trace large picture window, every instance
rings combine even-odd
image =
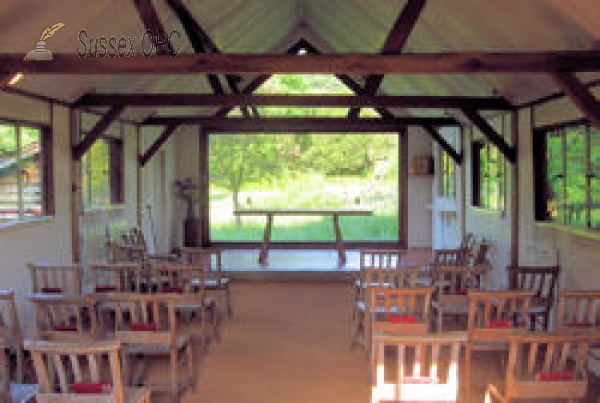
[[[536,216],[537,220],[550,221],[575,227],[600,229],[600,131],[586,123],[577,123],[551,128],[543,129],[537,132],[535,138],[535,148],[539,151],[536,155],[536,177],[541,181],[536,190]]]
[[[33,126],[28,124],[14,123],[0,121],[0,223],[15,221],[51,214],[48,193],[49,183],[49,158],[47,154],[49,150],[49,132],[41,127]]]
[[[123,203],[123,174],[122,170],[123,164],[123,144],[121,139],[104,138],[96,141],[89,151],[83,156],[81,168],[82,178],[82,199],[84,209],[99,209],[107,207],[111,205]]]

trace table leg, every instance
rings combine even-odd
[[[343,242],[342,233],[339,223],[339,214],[334,214],[332,215],[336,241],[336,246],[338,251],[339,261],[340,266],[346,265],[346,255]]]
[[[272,228],[273,218],[273,214],[267,214],[267,220],[264,232],[262,245],[261,246],[261,250],[259,256],[258,263],[262,265],[266,264],[267,259],[268,255],[268,251]]]

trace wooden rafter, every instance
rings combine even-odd
[[[178,126],[176,125],[169,125],[165,127],[163,132],[148,149],[144,154],[139,156],[139,165],[143,167],[147,164],[150,159],[159,151],[162,146],[166,143]]]
[[[558,72],[551,75],[558,86],[566,95],[568,95],[581,111],[596,127],[600,128],[600,103],[588,88],[576,77],[574,73],[566,72]]]
[[[453,126],[458,126],[459,122],[452,118],[437,118],[405,117],[392,119],[372,118],[351,119],[343,118],[226,118],[199,116],[158,116],[147,118],[142,124],[147,125],[199,125],[212,131],[231,132],[269,132],[292,133],[312,132],[319,133],[339,133],[398,132],[398,128],[410,125]]]
[[[474,109],[463,109],[462,111],[472,124],[479,129],[488,140],[494,144],[503,155],[512,163],[516,163],[516,158],[517,156],[515,147],[508,145],[502,136]]]
[[[220,53],[220,51],[214,42],[202,27],[198,23],[181,0],[167,0],[167,2],[180,21],[191,43],[193,48],[196,53]],[[209,73],[208,80],[215,94],[223,94],[224,92],[218,76]],[[226,75],[225,78],[230,88],[233,93],[239,93],[236,77],[232,75]],[[244,116],[250,116],[248,111],[245,107],[243,110]]]
[[[437,129],[430,125],[423,125],[424,130],[435,140],[454,161],[456,164],[461,165],[463,158],[462,153],[458,153],[453,146],[448,143],[444,138],[437,130]]]
[[[157,54],[164,55],[168,55],[173,53],[172,47],[169,41],[165,37],[167,48],[162,45],[157,43],[161,32],[168,36],[165,30],[156,11],[156,10],[152,3],[152,0],[133,0],[141,20],[146,29],[151,31],[153,35],[152,38],[152,42],[156,50]]]
[[[79,100],[75,106],[106,106],[125,105],[129,107],[161,107],[192,106],[204,107],[213,106],[233,107],[246,106],[275,106],[288,107],[295,106],[318,107],[391,107],[436,109],[456,109],[469,108],[483,110],[513,110],[512,106],[505,99],[496,97],[462,97],[440,96],[402,96],[380,95],[254,95],[236,94],[222,95],[200,94],[88,94]]]
[[[123,106],[114,106],[107,113],[103,115],[86,137],[78,144],[73,147],[72,154],[74,160],[80,160],[83,155],[90,149],[97,139],[101,137],[108,128],[121,113],[125,107]]]
[[[408,0],[400,13],[388,35],[381,52],[383,54],[396,54],[401,53],[425,5],[426,0]],[[385,75],[379,74],[367,76],[364,92],[367,95],[373,95],[379,90]],[[348,117],[353,118],[357,118],[360,113],[360,108],[354,108],[349,111]]]
[[[0,54],[0,74],[13,74],[19,72],[27,74],[140,74],[171,75],[201,73],[221,73],[242,74],[246,73],[273,74],[277,73],[336,74],[422,74],[539,73],[548,73],[560,71],[598,71],[600,64],[600,51],[587,51],[525,52],[460,52],[438,53],[417,53],[394,55],[354,54],[288,55],[266,54],[180,54],[176,57],[166,56],[145,57],[139,55],[121,58],[82,58],[75,54],[54,54],[54,60],[50,63],[33,63],[23,60],[22,54]]]

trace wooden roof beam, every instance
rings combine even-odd
[[[399,128],[410,125],[451,126],[460,126],[459,122],[452,118],[442,117],[444,118],[405,117],[393,119],[372,118],[350,119],[345,117],[341,118],[226,118],[199,116],[154,116],[146,119],[142,124],[147,125],[199,125],[212,131],[233,132],[238,132],[242,133],[253,132],[301,133],[305,132],[340,133],[398,132]]]
[[[108,128],[118,117],[125,108],[124,106],[114,106],[107,113],[103,115],[86,137],[77,145],[73,146],[72,153],[73,159],[79,161],[84,154],[88,152],[98,138],[100,138]]]
[[[152,3],[152,0],[133,0],[141,20],[146,29],[151,31],[152,35],[151,39],[157,54],[164,55],[172,55],[174,51],[173,50],[170,41],[165,37],[165,44],[158,42],[161,32],[166,36],[168,34],[163,27],[155,8]],[[166,43],[167,48],[164,47]]]
[[[562,71],[600,71],[600,51],[587,51],[523,52],[460,52],[438,53],[417,53],[393,55],[355,54],[288,55],[266,54],[180,54],[176,57],[166,56],[145,57],[140,55],[121,58],[82,58],[75,54],[55,53],[52,63],[33,63],[23,60],[22,54],[0,54],[0,74],[13,74],[19,72],[26,74],[78,74],[82,75],[123,74],[137,74],[170,75],[204,73],[221,73],[240,74],[251,73],[266,74],[287,73],[310,74],[468,74],[548,73]]]
[[[557,72],[557,73],[550,74],[558,86],[566,95],[568,95],[581,111],[596,127],[600,128],[600,103],[588,88],[576,77],[574,73],[566,72]]]
[[[89,94],[83,97],[77,102],[76,106],[109,106],[124,105],[130,107],[159,107],[196,106],[201,107],[218,106],[229,107],[272,106],[290,107],[295,106],[318,107],[390,107],[424,109],[459,109],[466,108],[482,110],[511,110],[515,109],[504,99],[496,97],[463,97],[441,96],[403,96],[381,95],[263,95],[230,94],[226,95],[198,94],[139,94]]]
[[[475,127],[477,127],[490,142],[492,142],[505,157],[508,160],[512,163],[516,163],[516,156],[517,158],[516,148],[507,144],[504,138],[474,109],[462,109],[463,113]]]
[[[456,164],[461,165],[463,158],[462,153],[458,153],[444,138],[437,130],[436,128],[430,125],[422,125],[423,129],[431,136],[433,140],[437,142],[447,154],[449,154]]]
[[[396,54],[401,53],[410,35],[413,30],[420,15],[425,6],[426,0],[408,0],[400,13],[388,35],[381,52],[383,54]],[[367,76],[364,91],[366,95],[374,95],[379,89],[385,77],[381,74]],[[353,118],[357,118],[360,113],[360,108],[354,108],[349,111],[348,117]]]
[[[163,132],[148,149],[144,154],[138,157],[139,165],[144,167],[160,149],[169,139],[178,126],[175,124],[166,126]]]

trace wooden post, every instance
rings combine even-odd
[[[269,244],[271,237],[272,228],[273,220],[273,214],[269,213],[271,214],[267,214],[267,220],[264,232],[263,239],[259,256],[258,262],[262,265],[266,264],[268,256],[268,252]]]
[[[199,213],[200,217],[200,245],[204,247],[210,246],[210,224],[209,197],[210,187],[208,171],[209,151],[209,132],[200,126],[199,131],[199,184],[200,198],[199,196],[200,209]]]
[[[142,227],[142,172],[140,164],[136,164],[136,222],[137,228],[141,229]],[[140,154],[141,149],[141,145],[140,126],[136,124],[136,133],[135,131],[136,139],[136,157]]]
[[[71,210],[71,236],[72,258],[73,262],[81,262],[81,245],[80,222],[79,222],[81,211],[81,160],[72,157],[70,174],[71,188],[70,202]],[[74,145],[78,143],[80,130],[80,125],[81,121],[80,117],[81,111],[76,109],[70,109],[70,144]]]
[[[399,230],[400,228],[399,240],[402,248],[408,248],[408,235],[409,231],[408,224],[408,163],[409,165],[408,156],[408,134],[407,130],[403,130],[400,134],[400,172],[399,179],[400,203],[399,208],[400,212],[399,217],[400,221]]]
[[[339,215],[334,213],[332,216],[335,235],[335,239],[336,247],[338,251],[339,263],[340,266],[344,266],[346,263],[346,255],[343,242],[342,233],[339,222]]]

